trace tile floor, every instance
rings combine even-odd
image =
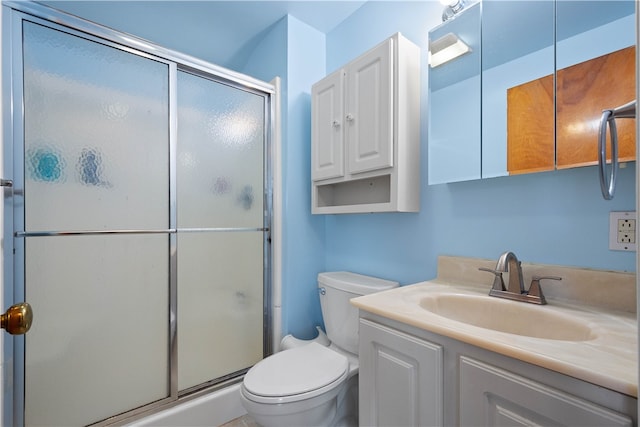
[[[233,420],[219,427],[259,427],[259,426],[250,416],[246,415],[241,417],[240,417]]]

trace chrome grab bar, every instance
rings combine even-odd
[[[599,174],[601,190],[604,199],[610,200],[614,197],[617,174],[619,166],[618,155],[618,145],[617,130],[615,122],[616,118],[636,118],[636,102],[635,100],[616,108],[603,110],[600,122],[598,145],[598,156]],[[611,142],[611,167],[608,182],[606,176],[606,135],[607,127],[609,127]]]

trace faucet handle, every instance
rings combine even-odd
[[[540,300],[541,304],[546,304],[546,298],[545,298],[540,285],[540,280],[562,280],[562,278],[557,276],[533,276],[531,284],[527,293],[529,296],[538,297]]]
[[[505,291],[506,289],[502,275],[502,271],[491,269],[489,268],[479,267],[478,270],[492,273],[495,275],[494,280],[492,287],[492,289],[496,290]]]

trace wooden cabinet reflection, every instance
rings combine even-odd
[[[556,71],[556,92],[557,114],[555,122],[557,135],[554,139],[553,74],[507,89],[507,167],[510,174],[515,174],[592,165],[597,164],[597,143],[599,122],[603,109],[614,108],[635,99],[635,47],[633,46]],[[618,128],[620,162],[635,160],[635,119],[619,121]]]
[[[507,89],[507,169],[510,174],[537,172],[555,170],[554,111],[554,90],[553,75],[549,75],[514,87]]]

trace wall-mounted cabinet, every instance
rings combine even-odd
[[[481,5],[476,3],[465,10],[455,18],[440,25],[429,32],[430,43],[452,33],[470,47],[470,52],[440,66],[429,68],[429,88],[428,127],[429,131],[428,146],[428,183],[433,184],[480,179],[481,175],[481,43],[480,35]]]
[[[633,0],[576,2],[568,1],[542,1],[483,0],[430,32],[430,40],[445,32],[455,32],[464,41],[471,45],[478,57],[474,59],[468,54],[429,71],[430,93],[429,155],[430,159],[429,183],[434,184],[592,165],[597,159],[598,121],[603,109],[614,108],[633,100],[635,95],[635,4]],[[468,88],[462,99],[457,85],[436,85],[440,74],[452,73],[457,67],[478,75],[478,84]],[[634,119],[619,124],[621,161],[635,160]],[[473,103],[473,107],[466,106],[461,114],[455,115],[455,121],[473,129],[480,128],[476,138],[467,137],[460,144],[459,129],[451,130],[454,119],[445,127],[441,111],[454,112],[462,102]],[[461,168],[459,152],[463,149],[475,156]]]
[[[557,1],[556,10],[556,58],[557,64],[556,83],[557,122],[556,126],[557,168],[597,164],[597,146],[598,124],[603,110],[615,108],[634,100],[636,96],[636,0],[602,1],[580,2],[590,18],[589,25],[582,24],[576,18],[580,12],[572,2]],[[636,160],[635,120],[617,120],[620,161]],[[574,158],[574,152],[580,156]],[[582,86],[575,83],[582,82]]]
[[[372,212],[415,212],[419,211],[420,105],[420,49],[398,33],[315,84],[312,88],[312,135],[311,139],[312,213],[319,214]]]
[[[554,75],[555,68],[554,27],[555,5],[553,1],[482,1],[482,53],[483,57],[482,76],[482,178],[509,175],[509,165],[517,163],[522,173],[547,171],[555,169],[554,106]],[[524,142],[516,148],[509,147],[509,140],[515,137]],[[514,112],[513,105],[522,106]],[[527,85],[531,80],[536,83]]]

